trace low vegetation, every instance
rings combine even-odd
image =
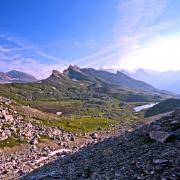
[[[4,140],[1,140],[0,143],[0,148],[9,147],[11,147],[26,143],[25,141],[20,141],[14,136],[12,136]]]
[[[38,119],[32,119],[33,122],[39,124],[41,124],[47,126],[53,127],[57,127],[69,132],[80,133],[82,133],[94,131],[98,129],[99,128],[107,128],[110,124],[114,124],[116,123],[115,121],[103,118],[98,118],[80,117],[71,117],[70,119],[68,118],[63,118],[59,120],[54,120]]]
[[[168,99],[164,101],[163,101],[156,105],[146,111],[145,116],[146,117],[148,117],[163,113],[169,112],[174,110],[180,108],[180,99],[176,99],[170,98],[172,99]]]

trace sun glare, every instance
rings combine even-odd
[[[160,71],[171,70],[178,70],[180,67],[180,49],[179,51],[180,43],[180,36],[176,36],[176,37],[163,38],[159,38],[155,40],[150,43],[145,45],[141,48],[135,50],[126,55],[121,59],[120,60],[120,67],[124,69],[128,69],[131,70],[139,68],[139,67],[147,69],[152,69]]]

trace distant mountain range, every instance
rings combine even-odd
[[[161,100],[170,96],[172,96],[164,92],[156,89],[150,85],[141,81],[136,80],[118,71],[116,74],[104,71],[92,69],[93,68],[83,69],[76,66],[70,66],[62,73],[53,69],[51,76],[44,80],[41,80],[33,83],[19,84],[8,84],[0,86],[0,95],[10,97],[18,101],[31,103],[30,101],[36,102],[36,106],[38,101],[48,102],[51,101],[72,100],[77,100],[90,101],[95,98],[95,99],[103,102],[105,98],[113,101],[116,100],[123,102],[149,102]]]
[[[92,68],[86,68],[80,69],[79,67],[75,66],[69,66],[69,68],[62,73],[67,76],[73,80],[78,80],[83,81],[81,80],[88,81],[96,82],[100,81],[109,84],[120,86],[124,88],[135,89],[133,90],[150,91],[158,91],[154,87],[142,81],[136,80],[123,73],[118,71],[116,74],[101,70],[96,70]]]
[[[133,73],[126,72],[122,71],[125,73],[129,76],[135,79],[143,81],[148,83],[154,86],[155,88],[160,89],[166,90],[171,92],[179,94],[180,92],[180,85],[179,87],[180,81],[180,71],[167,71],[163,72],[151,71],[147,71],[143,69],[140,69]]]
[[[21,83],[34,82],[38,80],[33,76],[32,75],[19,71],[13,70],[5,73],[4,72],[0,72],[0,82],[1,84],[12,83]]]
[[[79,68],[78,66],[74,65],[75,66],[70,65],[61,75],[65,76],[69,78],[73,81],[84,81],[94,83],[103,83],[107,85],[109,84],[114,86],[118,86],[122,88],[140,91],[153,92],[162,92],[166,94],[171,94],[165,91],[167,91],[175,93],[180,93],[180,87],[177,85],[180,84],[180,71],[170,71],[164,72],[148,71],[141,69],[140,69],[134,73],[130,73],[125,71],[118,71],[117,73],[113,73],[105,70],[96,70],[92,68]],[[25,83],[34,82],[38,81],[35,77],[27,73],[19,71],[13,70],[5,73],[4,72],[0,72],[0,84],[17,83]],[[164,91],[159,91],[161,90],[166,90]],[[53,71],[56,72],[58,71]]]

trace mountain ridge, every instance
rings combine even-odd
[[[117,85],[134,89],[146,91],[156,91],[156,89],[152,86],[144,82],[137,80],[134,79],[123,73],[119,71],[116,74],[112,73],[102,70],[96,70],[92,68],[82,68],[82,69],[76,66],[69,66],[69,68],[62,73],[68,76],[72,79],[87,80],[95,80],[99,79],[99,80],[108,82],[110,84]]]
[[[172,92],[178,94],[180,93],[180,88],[176,85],[180,83],[180,77],[179,79],[180,73],[180,71],[179,70],[175,71],[167,71],[161,72],[149,70],[141,69],[140,69],[133,73],[129,72],[126,72],[127,75],[135,79],[139,80],[152,84],[155,88],[160,89],[161,89]],[[171,81],[166,81],[169,80]]]
[[[121,74],[115,75],[104,72],[92,69],[81,69],[76,66],[71,66],[62,73],[56,70],[53,70],[51,75],[46,79],[31,83],[27,83],[19,84],[17,83],[0,85],[0,95],[11,98],[17,101],[22,104],[26,105],[30,105],[40,110],[54,113],[63,107],[58,103],[62,101],[65,103],[70,101],[70,103],[74,102],[78,102],[80,106],[65,108],[65,112],[71,113],[75,111],[79,114],[79,108],[86,106],[87,110],[90,105],[94,112],[96,106],[99,106],[99,111],[103,111],[107,108],[104,107],[110,102],[127,102],[155,102],[159,101],[163,99],[169,98],[170,95],[152,88],[152,92],[150,89],[144,90],[143,88],[139,89],[123,84],[117,83],[112,83],[112,77],[118,77],[120,76],[125,77]],[[126,76],[126,77],[135,83],[140,82]],[[107,78],[103,77],[104,73],[107,75]],[[140,84],[144,84],[141,81]],[[54,104],[51,107],[50,104]],[[84,110],[82,108],[82,113]]]
[[[4,73],[5,72],[0,72],[0,82],[1,84],[12,83],[21,83],[34,82],[38,80],[33,76],[27,73],[20,71],[14,70],[9,71]]]

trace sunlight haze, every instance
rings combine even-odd
[[[180,68],[180,63],[179,59],[180,53],[178,52],[180,31],[180,25],[179,21],[180,15],[178,12],[180,7],[180,1],[174,0],[140,0],[142,1],[131,0],[123,1],[119,0],[105,1],[101,0],[97,1],[92,1],[88,0],[84,1],[80,0],[78,2],[70,1],[62,1],[54,0],[45,2],[41,0],[36,1],[34,0],[18,1],[1,0],[0,13],[1,18],[0,23],[0,71],[6,71],[14,69],[24,71],[30,73],[39,78],[44,78],[51,74],[52,69],[57,69],[61,71],[66,68],[69,64],[75,64],[81,67],[92,67],[97,69],[106,68],[133,70],[140,68],[146,68],[160,71],[169,70],[176,70]]]

